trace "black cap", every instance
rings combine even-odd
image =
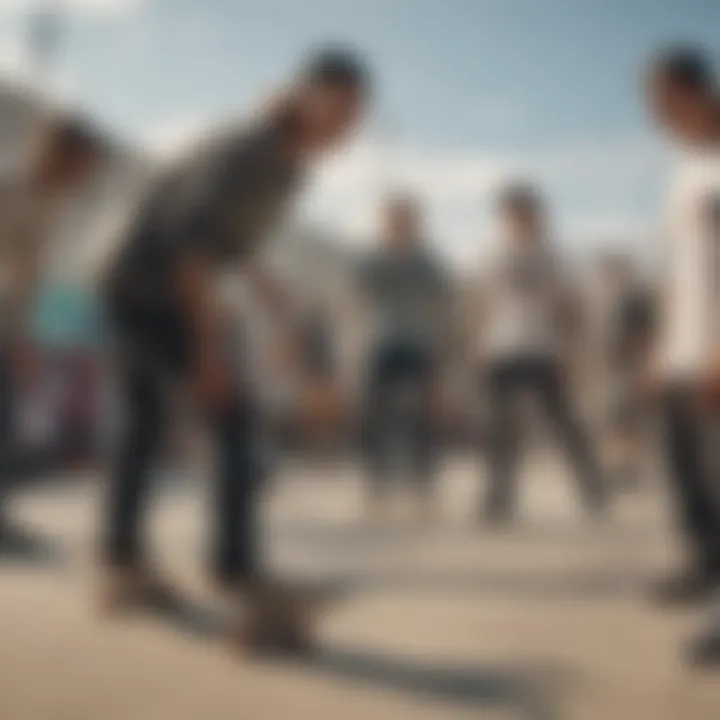
[[[661,51],[656,57],[651,67],[654,74],[686,88],[707,91],[711,91],[715,84],[715,80],[711,61],[706,52],[696,47],[675,46]]]
[[[90,153],[96,155],[103,155],[107,149],[107,140],[91,123],[82,118],[75,115],[62,115],[52,119],[49,123],[46,132],[46,142],[54,148],[68,152]]]
[[[302,76],[305,82],[311,84],[334,84],[346,86],[364,92],[368,92],[370,83],[369,73],[365,63],[359,55],[351,50],[339,47],[330,47],[319,50],[308,58],[304,66]]]

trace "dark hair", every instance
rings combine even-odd
[[[517,181],[506,185],[500,190],[497,196],[497,207],[502,212],[540,212],[543,208],[544,203],[540,193],[536,186],[529,182],[525,181]]]
[[[706,53],[698,48],[686,47],[673,47],[660,52],[651,65],[652,72],[657,76],[667,80],[684,88],[706,92],[711,92],[715,86],[715,79],[712,64]]]
[[[370,81],[369,73],[364,62],[357,54],[350,50],[341,48],[325,48],[310,56],[305,63],[301,78],[308,84],[328,84],[345,86],[365,93],[369,91]]]
[[[408,213],[416,216],[420,210],[420,204],[417,198],[407,192],[396,191],[388,194],[385,199],[385,207],[388,211]]]
[[[45,146],[49,152],[59,152],[73,154],[85,154],[99,156],[105,153],[107,149],[107,143],[100,133],[87,122],[75,116],[63,116],[52,119],[48,124],[45,130]]]

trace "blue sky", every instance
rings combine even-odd
[[[427,197],[431,227],[456,258],[468,257],[488,232],[487,199],[493,186],[505,175],[528,171],[546,184],[557,206],[558,224],[567,240],[583,247],[624,242],[647,243],[658,214],[666,166],[661,147],[650,132],[638,98],[639,71],[650,50],[669,41],[698,42],[720,56],[720,3],[713,0],[349,0],[59,0],[68,8],[59,80],[71,94],[119,132],[137,142],[169,147],[215,119],[250,106],[281,80],[308,47],[327,40],[349,42],[365,51],[378,78],[378,104],[370,129],[361,140],[326,169],[312,192],[308,211],[350,233],[370,231],[378,188],[384,184],[409,185]],[[20,66],[27,61],[20,39],[23,17],[32,0],[0,0],[0,40],[7,64]]]

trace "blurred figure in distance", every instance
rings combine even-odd
[[[360,274],[360,290],[371,326],[364,394],[364,455],[369,486],[368,507],[373,510],[385,501],[391,480],[395,475],[393,449],[406,448],[409,460],[408,471],[425,515],[434,512],[434,487],[440,450],[438,415],[442,379],[448,352],[448,330],[450,323],[451,285],[445,270],[428,246],[419,205],[415,199],[405,195],[394,195],[388,198],[382,209],[383,233],[380,246],[363,261]]]
[[[528,391],[537,397],[556,431],[572,463],[585,510],[592,515],[603,513],[607,503],[607,492],[590,440],[581,424],[570,399],[564,355],[563,320],[567,304],[564,281],[550,237],[544,204],[536,188],[529,183],[519,182],[508,185],[499,194],[498,205],[502,237],[482,290],[485,300],[476,328],[476,342],[482,382],[486,387],[490,405],[489,458],[489,486],[484,509],[485,520],[492,525],[509,523],[514,518],[520,395]]]
[[[48,118],[42,125],[27,165],[20,173],[5,179],[0,188],[0,550],[7,530],[6,501],[13,477],[18,468],[17,440],[14,432],[18,395],[32,378],[35,360],[30,331],[30,317],[40,285],[43,264],[48,248],[69,205],[77,195],[95,176],[104,152],[104,142],[90,127],[76,117],[59,116]]]

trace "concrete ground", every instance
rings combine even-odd
[[[682,660],[683,645],[703,619],[697,611],[663,612],[648,605],[643,586],[657,572],[672,565],[678,553],[667,519],[660,484],[653,481],[639,493],[622,496],[613,518],[604,524],[587,524],[577,510],[564,467],[552,460],[535,459],[526,466],[520,524],[513,531],[491,532],[474,522],[478,475],[471,461],[458,458],[445,468],[437,519],[424,525],[400,508],[393,517],[363,520],[356,469],[348,466],[322,470],[288,466],[267,502],[267,553],[274,567],[284,574],[337,581],[347,592],[322,622],[318,651],[302,661],[250,660],[234,654],[222,640],[223,613],[204,584],[202,539],[207,510],[204,482],[169,485],[158,492],[152,538],[159,559],[188,591],[188,612],[172,619],[140,617],[108,621],[95,612],[94,536],[98,495],[94,481],[30,490],[16,498],[11,511],[22,531],[13,555],[0,563],[0,720],[382,720],[475,718],[533,720],[718,720],[720,716],[720,674],[693,672]]]

